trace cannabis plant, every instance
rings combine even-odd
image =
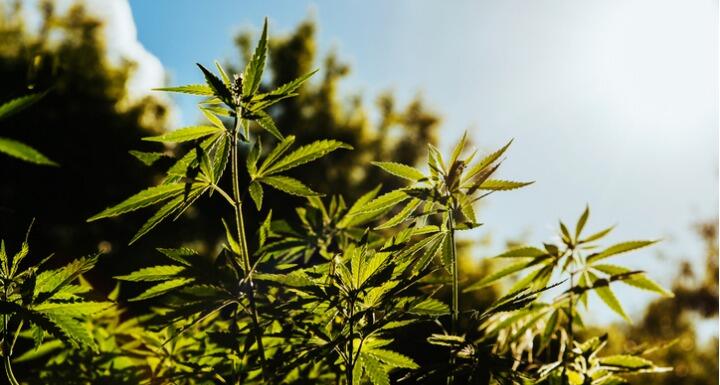
[[[392,383],[433,384],[549,384],[606,385],[624,383],[626,374],[663,371],[636,351],[626,355],[601,355],[607,336],[588,337],[579,332],[584,325],[581,307],[595,293],[614,311],[628,318],[612,289],[618,282],[671,296],[642,272],[607,263],[609,257],[651,245],[653,241],[631,241],[600,249],[595,243],[612,230],[583,235],[590,211],[586,209],[572,232],[561,222],[559,243],[513,249],[492,260],[513,262],[471,284],[461,287],[457,233],[481,226],[475,210],[476,203],[493,192],[518,189],[533,183],[501,180],[495,176],[510,143],[487,155],[466,150],[468,139],[465,134],[446,159],[431,145],[426,169],[383,160],[372,164],[407,182],[406,186],[387,192],[381,185],[352,202],[337,194],[328,198],[287,173],[340,149],[351,150],[349,145],[329,138],[300,146],[273,122],[273,105],[294,95],[314,71],[269,91],[262,84],[268,49],[267,22],[243,73],[230,75],[216,62],[217,73],[198,64],[206,83],[160,89],[202,96],[199,108],[208,122],[143,139],[186,150],[169,166],[162,181],[89,218],[91,222],[159,205],[129,243],[137,241],[165,220],[178,218],[200,198],[218,197],[226,209],[216,218],[225,228],[222,246],[199,251],[184,244],[163,245],[148,260],[162,259],[136,271],[123,272],[114,278],[139,294],[127,300],[132,306],[84,301],[82,294],[89,286],[77,277],[95,264],[96,257],[79,260],[60,270],[36,274],[37,265],[22,271],[17,268],[27,251],[26,244],[13,259],[3,255],[3,356],[8,377],[14,381],[9,358],[20,334],[33,339],[37,348],[19,356],[20,362],[43,358],[48,368],[37,373],[43,383],[242,384],[301,384],[388,385]],[[478,309],[460,305],[460,293],[498,285],[510,277],[525,273],[488,308]],[[296,208],[296,217],[279,217],[266,207],[265,191],[268,187],[305,199],[306,205]],[[428,363],[401,343],[406,338],[437,355]],[[150,166],[166,154],[132,151],[132,155]],[[246,227],[247,218],[265,218]],[[109,297],[122,299],[117,289]],[[52,335],[43,342],[43,329]],[[21,332],[30,323],[30,334]]]

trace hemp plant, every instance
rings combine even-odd
[[[259,209],[262,204],[264,185],[293,195],[304,196],[320,195],[298,180],[281,173],[312,161],[338,149],[351,147],[336,140],[321,140],[290,151],[295,138],[281,134],[266,109],[282,100],[296,95],[295,91],[315,72],[309,73],[268,92],[261,92],[260,87],[267,56],[267,20],[253,54],[242,74],[234,74],[232,81],[217,62],[218,76],[199,64],[207,84],[164,88],[160,90],[206,96],[200,104],[200,109],[211,124],[184,128],[162,135],[144,138],[149,141],[168,143],[196,142],[194,148],[170,167],[164,180],[160,185],[147,189],[92,217],[88,221],[115,216],[164,202],[160,208],[140,229],[130,242],[134,242],[168,217],[178,218],[199,197],[217,192],[231,207],[235,229],[227,233],[233,259],[231,263],[237,280],[236,284],[242,288],[243,306],[246,300],[252,322],[254,339],[260,354],[264,377],[270,378],[269,368],[265,367],[266,357],[255,296],[253,277],[257,261],[251,261],[243,215],[244,192],[248,193]],[[271,134],[278,142],[263,156],[264,149],[258,137],[251,134],[251,126],[257,126]],[[242,142],[253,146],[244,162],[250,178],[242,184],[245,190],[241,192],[241,181],[239,148]],[[228,193],[219,186],[229,162],[232,191]],[[165,291],[183,285],[176,279],[162,287]],[[150,153],[134,153],[142,159],[151,160],[158,154]]]

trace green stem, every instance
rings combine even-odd
[[[259,324],[259,318],[254,295],[254,286],[251,274],[251,266],[245,231],[244,220],[242,210],[242,203],[240,199],[239,184],[237,130],[240,120],[236,117],[236,122],[235,129],[231,137],[231,167],[233,190],[234,211],[235,217],[238,241],[239,241],[242,253],[241,258],[242,265],[247,275],[247,288],[246,292],[249,300],[249,307],[257,344],[260,353],[262,372],[265,379],[269,378],[266,365],[266,358],[265,351],[262,339],[262,331]]]
[[[452,292],[451,315],[450,332],[452,335],[456,335],[458,331],[459,311],[459,270],[456,245],[455,240],[455,231],[453,213],[454,215],[454,208],[450,210],[448,222],[448,229],[451,246],[451,262],[452,284]],[[455,356],[453,352],[450,358],[450,367],[453,371],[455,363]],[[455,383],[455,379],[453,375],[449,375],[446,384],[451,385]]]
[[[570,349],[572,349],[574,338],[573,323],[574,319],[573,315],[574,297],[573,291],[574,287],[574,280],[575,272],[573,271],[570,275],[570,279],[569,284],[570,284],[568,312],[568,319],[569,319],[567,327],[568,340],[568,344],[565,348],[563,355],[563,374],[562,372],[563,385],[569,384],[569,379],[567,375],[567,361]]]
[[[6,375],[11,385],[19,385],[19,383],[15,377],[12,370],[11,365],[9,354],[4,357],[4,363]]]
[[[354,324],[353,320],[354,314],[354,300],[352,297],[349,302],[350,306],[349,317],[349,330],[350,336],[349,341],[347,347],[347,352],[346,373],[347,385],[353,385],[353,376],[354,362],[353,358],[354,356],[353,347],[354,339],[353,334]]]

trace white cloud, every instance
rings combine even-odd
[[[64,14],[72,4],[80,3],[84,5],[88,13],[100,19],[104,22],[103,32],[109,58],[113,64],[119,64],[123,59],[135,62],[137,66],[128,84],[128,90],[131,100],[150,94],[152,88],[163,86],[165,81],[165,70],[160,60],[146,49],[138,39],[136,27],[128,0],[58,0],[54,2],[57,13]],[[40,21],[36,0],[25,2],[24,12],[30,26],[37,25]]]

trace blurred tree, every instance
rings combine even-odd
[[[105,270],[111,270],[124,261],[119,256],[128,254],[127,241],[141,223],[138,218],[87,224],[84,220],[94,211],[151,183],[155,173],[128,154],[127,150],[150,144],[140,142],[140,137],[165,129],[168,106],[152,96],[130,101],[126,86],[135,64],[128,62],[115,66],[109,62],[101,33],[102,23],[78,5],[70,7],[65,15],[56,14],[52,1],[43,1],[39,4],[40,26],[33,29],[23,20],[21,2],[0,1],[0,81],[4,85],[0,91],[0,100],[6,100],[28,93],[29,88],[37,91],[50,90],[47,96],[37,104],[3,122],[1,129],[3,134],[34,146],[61,165],[57,168],[39,167],[5,156],[0,157],[0,233],[12,243],[21,241],[32,218],[38,219],[31,235],[34,246],[33,254],[37,259],[56,251],[62,256],[56,263],[62,263],[64,259],[92,253],[100,249],[110,251],[111,256],[103,259]]]

